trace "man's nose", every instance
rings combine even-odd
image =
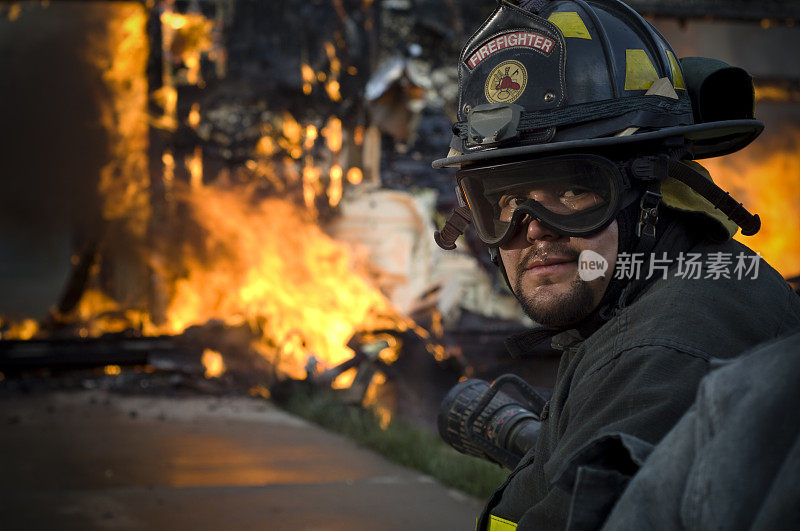
[[[541,222],[535,219],[531,219],[527,225],[526,236],[527,241],[531,243],[543,240],[547,241],[559,239],[561,235],[551,229],[548,228],[541,224]]]

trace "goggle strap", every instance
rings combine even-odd
[[[751,214],[742,204],[731,197],[729,193],[723,190],[701,174],[688,166],[676,160],[669,160],[669,175],[688,186],[710,202],[721,211],[732,221],[740,227],[743,235],[748,236],[755,235],[760,229],[761,223],[758,215]]]
[[[439,247],[446,250],[452,250],[456,248],[455,242],[459,236],[461,236],[472,221],[471,212],[467,206],[457,206],[448,217],[442,230],[434,232],[434,239]]]

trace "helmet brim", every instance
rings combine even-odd
[[[471,153],[453,156],[435,160],[432,164],[432,168],[458,167],[467,164],[504,158],[531,155],[540,155],[567,151],[580,152],[619,146],[645,144],[656,144],[667,139],[682,138],[691,146],[695,159],[710,158],[729,154],[748,146],[764,130],[764,124],[760,120],[740,119],[664,128],[659,130],[624,136],[617,136],[575,140],[492,149],[487,149]]]

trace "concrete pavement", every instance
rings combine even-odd
[[[184,398],[124,396],[98,391],[80,391],[0,398],[0,529],[50,529],[267,530],[322,529],[341,530],[441,530],[473,528],[480,502],[444,487],[425,476],[392,463],[338,435],[329,433],[257,399],[196,397]]]

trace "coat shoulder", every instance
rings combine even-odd
[[[691,251],[700,254],[703,265],[719,259],[730,259],[727,276],[714,274],[704,267],[699,278],[684,278],[678,275],[676,266],[670,269],[666,278],[655,281],[634,301],[622,310],[589,339],[601,342],[612,342],[615,352],[643,346],[654,345],[668,347],[692,355],[705,358],[730,358],[753,346],[779,336],[800,325],[800,298],[778,272],[765,261],[759,258],[757,267],[744,274],[735,271],[738,257],[742,255],[749,266],[749,257],[757,256],[752,250],[738,242],[732,240],[722,244],[700,244]]]

